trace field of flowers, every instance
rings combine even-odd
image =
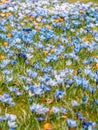
[[[78,0],[10,0],[1,0],[0,5],[0,130],[98,130],[98,0],[93,0],[93,2],[90,0],[81,0],[81,2],[75,2]]]

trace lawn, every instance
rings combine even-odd
[[[70,4],[57,0],[60,2],[52,1],[35,0],[27,1],[29,0],[24,0],[24,2],[17,1],[9,2],[3,1],[0,5],[0,63],[0,130],[68,130],[98,130],[98,4],[97,0],[92,0],[93,4],[89,4],[90,0],[82,0],[80,1],[86,4],[76,3],[76,0],[69,0]]]

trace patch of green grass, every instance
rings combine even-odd
[[[79,1],[84,3],[91,2],[98,3],[98,1],[96,0],[68,0],[68,2],[73,3]]]

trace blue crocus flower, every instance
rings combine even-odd
[[[82,79],[79,77],[74,77],[75,81],[77,86],[82,84]]]
[[[49,89],[51,88],[45,85],[41,85],[41,89],[42,87],[45,92],[50,92],[51,89]]]
[[[60,90],[56,90],[54,96],[55,99],[57,100],[62,98],[64,94],[64,91]]]
[[[50,92],[51,89],[49,87],[45,86],[44,89],[45,92]]]
[[[98,74],[98,69],[96,72],[97,76]]]
[[[25,61],[27,57],[26,54],[21,52],[22,53],[15,54],[19,57],[23,57]]]
[[[37,120],[40,121],[44,121],[45,120],[44,117],[40,116],[37,116]]]
[[[98,31],[95,35],[95,39],[98,43]]]
[[[89,126],[89,122],[85,120],[83,120],[82,125],[83,128],[87,129]]]
[[[32,94],[33,95],[38,96],[36,95],[40,95],[44,93],[43,89],[39,86],[31,86],[29,89]]]
[[[98,77],[96,80],[96,85],[98,85]]]
[[[6,75],[8,75],[12,73],[12,70],[6,70],[8,69],[2,71],[2,73]]]
[[[66,85],[66,89],[69,89],[71,86],[70,85]]]
[[[93,93],[97,90],[93,87],[89,87],[89,91],[92,93]]]
[[[30,107],[31,112],[35,113],[41,115],[39,114],[44,114],[48,112],[50,110],[42,105],[33,103]]]
[[[77,53],[80,51],[80,46],[78,46],[74,48],[74,52]]]
[[[60,112],[64,114],[67,112],[67,109],[62,107],[60,107]]]
[[[29,28],[23,28],[23,31],[28,32],[33,30]]]
[[[29,69],[26,69],[26,71],[29,77],[33,78],[33,79],[37,77],[37,72],[33,71]]]
[[[68,127],[71,127],[72,128],[77,126],[77,124],[75,120],[71,119],[67,119],[67,123]]]
[[[55,114],[61,111],[60,110],[58,107],[53,106],[52,109],[53,113]]]
[[[0,121],[4,121],[8,120],[8,117],[6,116],[0,116]]]
[[[88,85],[84,85],[86,84],[82,85],[82,87],[85,91],[86,90],[88,89]]]
[[[81,72],[80,68],[79,70],[78,68],[77,73],[80,74]]]
[[[40,64],[38,60],[37,60],[33,66],[32,67],[36,69],[40,69]]]
[[[82,114],[80,112],[76,112],[76,115],[78,119],[82,120],[83,118]]]
[[[52,36],[53,38],[54,34],[52,30],[48,30],[47,28],[41,28],[40,31],[40,36],[46,37],[44,38],[47,40],[49,40]]]
[[[15,104],[16,103],[12,102],[12,98],[11,97],[8,93],[4,93],[1,97],[0,95],[0,101],[4,103],[6,103],[12,106],[15,105]]]
[[[82,104],[85,105],[87,101],[87,100],[86,96],[83,96],[82,99]]]
[[[1,68],[5,68],[11,61],[7,59],[6,59],[2,61],[0,65]]]
[[[82,99],[83,103],[84,102],[87,100],[86,96],[83,96]]]
[[[19,90],[19,88],[13,87],[15,88],[11,87],[9,87],[7,88],[11,91],[9,92],[15,92]]]
[[[17,126],[15,121],[12,121],[8,120],[8,126],[9,126],[11,130],[15,130],[15,129]]]
[[[51,77],[49,75],[45,74],[44,75],[44,80],[46,81],[50,80]]]
[[[16,60],[12,60],[11,63],[13,65],[17,64],[16,63]]]
[[[76,100],[72,100],[72,107],[80,106],[79,105],[79,104]]]

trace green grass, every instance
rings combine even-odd
[[[84,3],[91,2],[98,3],[98,0],[67,0],[71,3],[79,1]]]

